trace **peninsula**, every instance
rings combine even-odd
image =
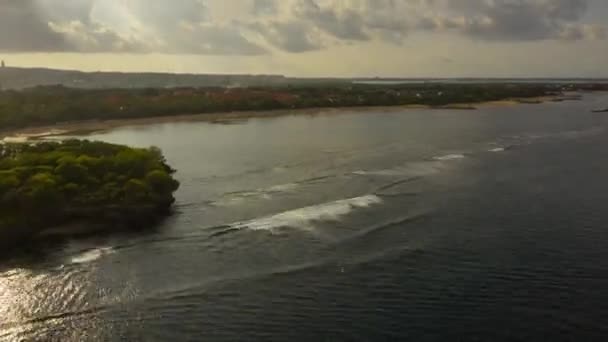
[[[541,98],[559,97],[568,91],[608,90],[608,84],[570,84],[548,83],[544,84],[530,83],[481,83],[477,84],[439,83],[407,84],[362,84],[354,83],[344,84],[320,83],[315,85],[235,88],[208,87],[200,88],[86,89],[57,86],[43,86],[17,90],[0,90],[0,131],[11,131],[38,126],[49,126],[82,122],[169,117],[198,114],[216,114],[232,112],[251,112],[251,116],[260,111],[324,108],[419,105],[434,108],[457,109],[475,109],[473,104],[492,101],[511,100],[528,103],[538,103]]]
[[[62,231],[68,234],[87,233],[94,229],[117,229],[143,226],[158,220],[169,213],[174,200],[173,194],[180,184],[172,177],[174,170],[168,166],[160,150],[156,148],[141,149],[99,142],[69,140],[61,142],[40,142],[33,144],[0,144],[0,239],[3,245],[61,231],[61,227],[77,224],[81,227]]]

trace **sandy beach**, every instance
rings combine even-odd
[[[224,124],[237,121],[258,118],[270,118],[293,115],[307,115],[311,116],[375,110],[376,111],[390,112],[406,110],[475,110],[479,107],[496,106],[510,106],[525,103],[532,104],[552,101],[571,100],[572,95],[566,96],[547,96],[528,98],[513,98],[501,100],[475,103],[458,103],[441,106],[433,106],[416,104],[396,106],[337,107],[275,110],[263,111],[246,111],[224,112],[151,117],[104,120],[90,120],[58,123],[54,125],[46,125],[0,131],[0,141],[7,142],[20,142],[58,136],[74,134],[84,134],[108,130],[120,127],[181,122],[204,122]]]

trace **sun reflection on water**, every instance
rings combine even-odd
[[[44,327],[60,325],[68,320],[72,316],[92,308],[89,299],[91,282],[91,278],[97,268],[92,263],[82,268],[80,264],[62,263],[53,267],[42,270],[35,268],[25,268],[17,267],[0,272],[0,339],[17,340],[46,339],[53,331]]]

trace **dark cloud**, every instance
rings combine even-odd
[[[289,21],[272,21],[264,23],[255,23],[248,25],[249,29],[253,30],[263,37],[265,41],[277,48],[288,52],[297,53],[320,49],[324,46],[314,33],[314,27],[305,22],[297,20]]]
[[[97,52],[101,53],[110,51],[115,52],[146,52],[147,48],[143,43],[123,37],[114,31],[96,22],[83,23],[79,21],[71,21],[64,23],[50,23],[49,26],[55,33],[62,35],[63,39],[69,43],[63,51],[66,52],[77,52],[90,53]]]
[[[5,0],[0,5],[0,50],[7,52],[60,51],[65,50],[70,48],[68,43],[62,35],[53,31],[45,20],[36,10],[32,1],[22,0]]]
[[[253,3],[253,14],[256,15],[272,15],[277,13],[277,5],[274,0],[254,0]]]
[[[155,28],[164,29],[176,26],[181,22],[200,23],[208,18],[208,10],[204,1],[200,0],[174,0],[170,1],[156,0],[132,0],[123,2],[127,5],[124,7],[140,22]]]
[[[37,12],[44,15],[44,19],[48,21],[75,21],[88,22],[95,2],[95,0],[69,0],[65,1],[47,0],[25,0],[21,2],[29,2],[30,6],[34,7]]]
[[[208,13],[203,0],[180,0],[175,2],[139,0],[119,1],[101,0],[74,0],[66,1],[44,0],[3,0],[0,6],[0,52],[124,52],[141,53],[156,52],[190,54],[236,55],[256,55],[266,53],[263,48],[247,39],[237,28],[219,24],[215,25],[204,24]]]
[[[526,41],[551,39],[568,40],[595,39],[605,37],[605,31],[601,28],[581,22],[588,9],[588,0],[418,0],[414,1],[396,0],[365,0],[353,1],[293,0],[290,6],[290,10],[299,29],[282,32],[274,32],[274,36],[279,36],[281,44],[274,44],[279,48],[284,48],[289,43],[296,42],[300,44],[289,44],[290,52],[305,51],[325,47],[328,40],[319,35],[312,37],[301,28],[309,26],[308,31],[317,30],[329,38],[336,44],[379,39],[396,44],[401,44],[409,33],[418,31],[435,32],[451,31],[476,39],[500,41]]]
[[[164,46],[152,48],[156,52],[160,51],[165,53],[219,55],[242,55],[247,56],[264,54],[267,50],[246,38],[238,25],[232,25],[224,23],[215,23],[210,20],[206,2],[201,0],[181,0],[173,2],[168,6],[166,1],[132,0],[127,8],[129,12],[137,20],[158,39],[162,42]]]
[[[328,7],[321,8],[314,0],[302,0],[295,8],[295,13],[297,17],[303,20],[307,20],[311,22],[319,28],[332,36],[341,40],[369,40],[370,36],[366,32],[366,27],[362,14],[350,9],[337,10],[336,8]]]
[[[380,40],[393,44],[400,44],[413,32],[450,32],[474,39],[493,41],[514,41],[606,39],[606,31],[604,27],[583,22],[590,6],[588,0],[230,0],[242,2],[244,11],[237,13],[230,19],[230,13],[220,13],[221,18],[214,17],[213,8],[222,10],[238,6],[224,6],[221,0],[0,0],[0,52],[52,52],[59,51],[82,52],[129,52],[140,53],[155,52],[188,54],[255,55],[266,53],[272,48],[294,53],[321,49],[340,44],[351,44],[364,41]]]
[[[589,8],[589,4],[587,0],[554,0],[546,3],[546,8],[549,17],[557,18],[568,21],[576,21],[582,18],[585,14]]]
[[[117,33],[101,24],[90,21],[88,15],[91,5],[91,1],[74,1],[70,12],[66,9],[62,16],[71,15],[70,21],[56,23],[50,20],[48,11],[43,11],[38,2],[34,0],[5,0],[0,5],[0,51],[7,52],[97,52],[120,51],[141,51],[141,47],[136,43],[124,39]],[[63,6],[59,5],[56,9],[60,10]],[[56,11],[59,15],[62,11]]]
[[[197,25],[188,32],[184,32],[180,37],[176,35],[173,45],[172,52],[177,53],[214,55],[260,55],[266,53],[266,50],[258,45],[251,42],[242,35],[239,29],[238,25],[228,26],[202,25]]]
[[[480,0],[471,0],[467,2],[450,1],[450,9],[455,11],[465,19],[460,22],[454,22],[444,17],[438,21],[460,30],[464,34],[477,38],[489,40],[508,40],[512,41],[527,40],[562,39],[566,31],[583,33],[587,31],[585,24],[579,23],[588,9],[588,0],[496,0],[492,1]],[[570,35],[571,39],[583,39],[587,37],[585,34],[575,35]]]

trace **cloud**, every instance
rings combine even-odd
[[[70,44],[66,46],[66,50],[75,50],[81,52],[105,52],[109,51],[122,52],[140,52],[145,51],[145,46],[140,42],[136,40],[132,40],[127,37],[123,37],[114,31],[98,23],[90,23],[87,25],[79,21],[70,21],[72,22],[56,23],[50,22],[48,25],[54,32],[63,36],[64,40]]]
[[[488,40],[517,41],[541,40],[550,39],[560,39],[564,37],[565,31],[576,31],[583,32],[587,30],[585,24],[579,23],[588,9],[588,0],[471,0],[467,2],[449,1],[449,9],[457,13],[460,20],[445,16],[436,18],[436,23],[444,23],[444,27],[449,27],[451,23],[451,28],[471,37]],[[587,35],[579,35],[577,39],[589,38]]]
[[[274,8],[283,8],[283,18],[280,25],[258,21],[249,27],[257,28],[270,26],[275,29],[257,31],[266,35],[267,42],[280,49],[290,52],[299,52],[325,48],[333,45],[348,44],[355,42],[378,40],[394,44],[402,44],[411,33],[424,32],[437,34],[454,33],[476,40],[517,42],[515,41],[604,39],[606,35],[604,27],[583,22],[589,6],[589,0],[405,0],[275,0]]]
[[[265,49],[245,38],[244,34],[234,27],[221,23],[206,22],[208,11],[202,0],[158,1],[130,0],[74,0],[66,1],[44,0],[5,0],[0,5],[0,28],[5,34],[0,35],[0,51],[9,52],[120,52],[143,53],[157,52],[181,54],[232,55],[257,55],[265,53]]]
[[[0,28],[5,34],[0,35],[0,51],[17,52],[119,52],[142,53],[156,52],[182,54],[226,55],[259,55],[278,50],[290,53],[297,53],[371,41],[380,41],[396,45],[402,44],[412,33],[423,32],[439,35],[450,33],[475,40],[504,42],[551,40],[570,41],[606,38],[606,27],[585,21],[590,0],[230,0],[155,0],[4,0],[0,5]]]
[[[335,38],[342,40],[368,40],[370,38],[366,31],[366,26],[363,17],[364,14],[350,8],[344,8],[328,6],[322,7],[313,0],[301,0],[295,8],[295,14],[299,19],[308,20],[317,27]]]
[[[601,26],[595,25],[569,25],[564,27],[563,27],[559,34],[560,34],[560,39],[567,40],[580,40],[587,39],[598,40],[602,40],[606,39],[607,34],[605,28]]]
[[[252,11],[254,15],[272,15],[277,13],[277,6],[274,0],[254,0],[253,2],[253,6]]]
[[[32,2],[20,0],[5,0],[0,6],[0,45],[0,49],[4,51],[13,52],[52,51],[60,51],[68,48],[68,44],[64,36],[51,30],[44,18],[36,10]]]
[[[257,32],[260,37],[274,47],[287,52],[296,53],[320,49],[324,46],[319,38],[319,34],[312,25],[306,22],[298,20],[292,20],[288,21],[271,21],[263,23],[253,23],[245,25],[252,31]]]
[[[239,30],[238,25],[223,25],[199,24],[189,25],[184,23],[180,34],[173,36],[173,47],[169,47],[169,51],[177,53],[217,55],[259,55],[267,52],[263,47],[249,41]]]
[[[3,33],[0,37],[0,51],[9,52],[104,52],[115,51],[143,51],[139,43],[120,34],[112,29],[90,19],[88,14],[92,7],[92,1],[76,0],[71,2],[71,6],[57,5],[52,12],[45,11],[43,6],[45,0],[36,1],[32,0],[6,0],[0,6],[0,29]]]

